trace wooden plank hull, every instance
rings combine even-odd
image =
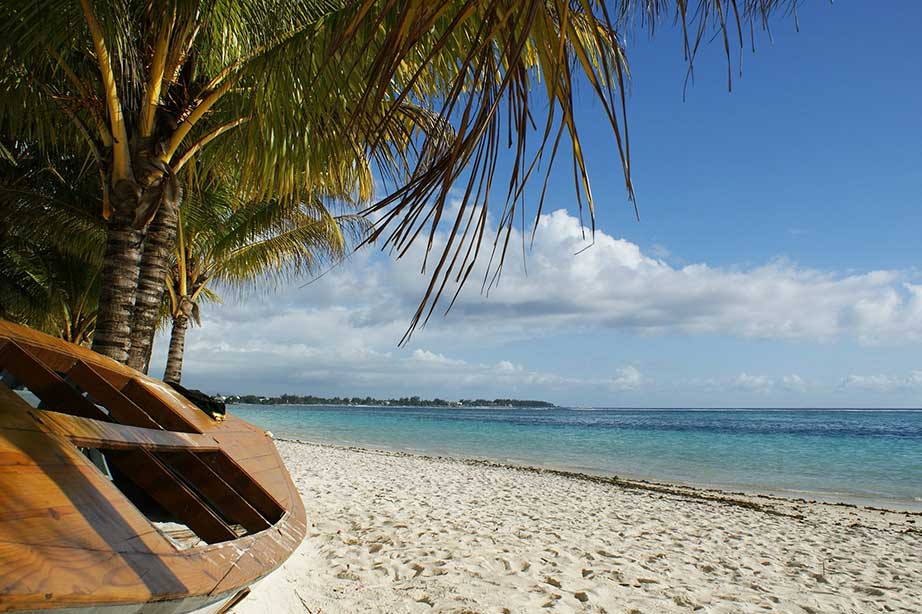
[[[48,401],[36,410],[5,385],[0,384],[0,611],[95,612],[217,612],[249,585],[271,572],[286,560],[305,536],[305,514],[301,499],[271,439],[259,429],[233,416],[217,422],[164,384],[87,350],[0,320],[0,370]],[[184,548],[159,529],[141,500],[153,499],[151,506],[176,518],[206,543]],[[104,470],[82,448],[100,449],[111,471]],[[122,472],[142,498],[109,477]]]
[[[149,614],[223,614],[241,600],[238,591],[226,595],[214,596],[199,596],[176,600],[113,605],[106,605],[72,608],[58,608],[47,610],[41,610],[46,614],[134,614],[138,613]]]

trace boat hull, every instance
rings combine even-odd
[[[0,374],[27,388],[43,401],[40,407],[31,406],[5,384],[0,384],[0,612],[220,612],[246,588],[282,564],[303,539],[306,525],[303,503],[269,435],[233,415],[217,421],[164,384],[96,354],[29,329],[0,321]],[[195,546],[178,542],[154,516],[164,515],[195,538]]]

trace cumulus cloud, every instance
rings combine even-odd
[[[801,376],[796,374],[789,375],[781,376],[779,383],[782,388],[793,391],[803,391],[807,389],[807,384]]]
[[[922,339],[922,285],[912,283],[907,274],[897,271],[875,271],[845,275],[804,268],[783,260],[747,269],[719,268],[700,263],[676,268],[642,251],[638,245],[597,231],[593,247],[576,255],[586,244],[586,229],[566,211],[559,210],[540,219],[536,244],[528,261],[528,276],[517,270],[505,272],[502,285],[487,297],[469,296],[460,304],[456,318],[488,320],[505,317],[509,322],[540,322],[542,327],[564,328],[576,325],[618,329],[641,334],[676,332],[695,334],[728,334],[742,337],[829,340],[846,336],[868,344]]]
[[[436,315],[431,325],[439,335],[450,329],[459,341],[462,335],[526,334],[532,336],[581,328],[617,329],[638,334],[717,334],[756,338],[829,340],[848,337],[869,344],[922,341],[922,285],[905,272],[890,270],[845,274],[808,269],[783,260],[747,269],[721,268],[702,263],[676,267],[643,252],[638,245],[597,230],[592,248],[585,249],[590,231],[564,209],[540,217],[535,244],[527,259],[527,276],[520,258],[509,257],[501,282],[486,295],[480,293],[477,273],[445,319]],[[399,261],[375,258],[367,252],[304,291],[288,293],[281,306],[275,301],[268,302],[269,309],[250,308],[236,313],[270,318],[289,333],[312,327],[316,335],[340,334],[347,329],[361,329],[365,334],[399,340],[429,279],[418,268],[423,257],[421,244]],[[512,242],[521,240],[514,231]]]
[[[244,302],[205,309],[205,327],[190,331],[187,346],[187,374],[226,390],[315,390],[319,393],[380,394],[454,390],[474,394],[531,394],[557,391],[564,397],[576,386],[594,386],[600,390],[634,392],[651,388],[655,379],[633,364],[616,367],[609,377],[581,377],[542,370],[543,361],[504,358],[501,347],[512,340],[534,343],[552,335],[609,330],[636,335],[716,335],[749,338],[834,341],[844,338],[866,344],[911,343],[922,340],[922,286],[911,272],[889,270],[843,273],[805,268],[783,259],[748,268],[715,267],[703,262],[678,267],[663,260],[669,253],[659,246],[647,254],[635,243],[597,231],[591,249],[586,249],[589,233],[575,216],[561,210],[540,217],[536,240],[527,257],[527,276],[520,259],[510,257],[501,281],[486,297],[478,292],[484,269],[477,269],[449,315],[443,319],[438,311],[428,326],[418,331],[407,349],[397,347],[429,279],[419,271],[422,245],[414,247],[405,258],[395,261],[366,250],[306,288],[291,288],[279,294],[251,296]],[[803,390],[807,384],[797,375],[774,377],[741,373],[735,380],[719,382],[720,386],[757,393],[773,389]],[[461,359],[467,349],[491,345],[499,355],[482,362]],[[846,387],[893,387],[895,383],[856,375],[845,380]],[[160,339],[157,359],[163,360],[166,340]],[[514,231],[512,241],[522,238]]]
[[[791,374],[780,376],[771,376],[763,374],[752,374],[744,372],[734,377],[725,379],[711,378],[692,380],[690,384],[711,391],[734,390],[757,394],[764,394],[777,391],[804,392],[810,388],[806,380],[798,374]]]
[[[639,370],[633,366],[627,366],[617,370],[614,377],[611,382],[611,387],[615,390],[633,390],[638,388],[643,384],[644,380],[643,376]]]
[[[421,349],[415,349],[411,355],[412,359],[417,361],[445,365],[464,365],[463,361],[453,360],[439,353],[434,353],[430,351]]]
[[[742,373],[734,379],[733,385],[738,388],[754,392],[763,393],[769,391],[774,385],[774,381],[766,375],[750,375],[746,373]]]
[[[660,244],[655,244],[650,247],[649,251],[650,255],[656,258],[665,260],[670,258],[672,254],[668,248]]]
[[[876,375],[848,375],[842,382],[843,387],[848,388],[868,390],[879,392],[890,392],[900,390],[915,389],[922,388],[922,370],[913,370],[909,375],[903,376],[878,374]]]

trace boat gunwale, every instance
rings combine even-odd
[[[40,355],[38,361],[58,364],[84,362],[112,385],[136,381],[161,399],[163,403],[193,425],[199,433],[149,428],[81,417],[46,409],[35,409],[23,400],[24,409],[36,424],[36,431],[74,449],[78,446],[104,448],[107,441],[113,449],[135,447],[159,452],[180,451],[221,453],[275,502],[282,512],[275,522],[268,521],[268,526],[233,539],[185,548],[179,547],[126,496],[112,484],[115,493],[96,490],[104,496],[119,497],[119,505],[129,504],[149,526],[150,531],[139,531],[130,541],[148,542],[152,548],[146,552],[133,551],[119,544],[109,545],[112,556],[156,557],[169,567],[181,559],[188,562],[176,568],[178,582],[187,589],[187,593],[157,592],[146,585],[142,574],[133,582],[140,590],[134,595],[112,592],[94,595],[75,591],[69,594],[56,593],[51,601],[47,595],[9,592],[9,587],[0,593],[0,611],[45,611],[74,608],[122,606],[138,603],[165,602],[218,595],[229,595],[260,580],[283,564],[302,541],[306,531],[306,520],[303,502],[271,438],[266,433],[237,416],[230,416],[224,421],[215,421],[160,382],[99,355],[23,327],[0,320],[0,341],[10,341]],[[211,580],[194,582],[183,580],[182,570],[194,569],[196,558],[215,573],[205,573]],[[76,434],[67,430],[67,424],[116,433],[116,438]],[[275,492],[270,492],[258,477],[272,468],[277,470]],[[230,452],[248,444],[258,452],[244,459]],[[245,467],[252,457],[272,466],[261,468],[254,474]],[[108,477],[93,463],[79,464],[65,463],[86,470],[90,467],[108,482]],[[47,556],[59,545],[43,544],[35,547]],[[13,426],[0,429],[0,435],[18,429]],[[32,466],[42,470],[43,465],[35,462]],[[79,516],[79,507],[72,506]]]

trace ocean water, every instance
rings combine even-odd
[[[835,501],[922,510],[922,410],[669,410],[487,409],[231,405],[229,411],[279,436],[329,443],[540,466],[617,476]]]

